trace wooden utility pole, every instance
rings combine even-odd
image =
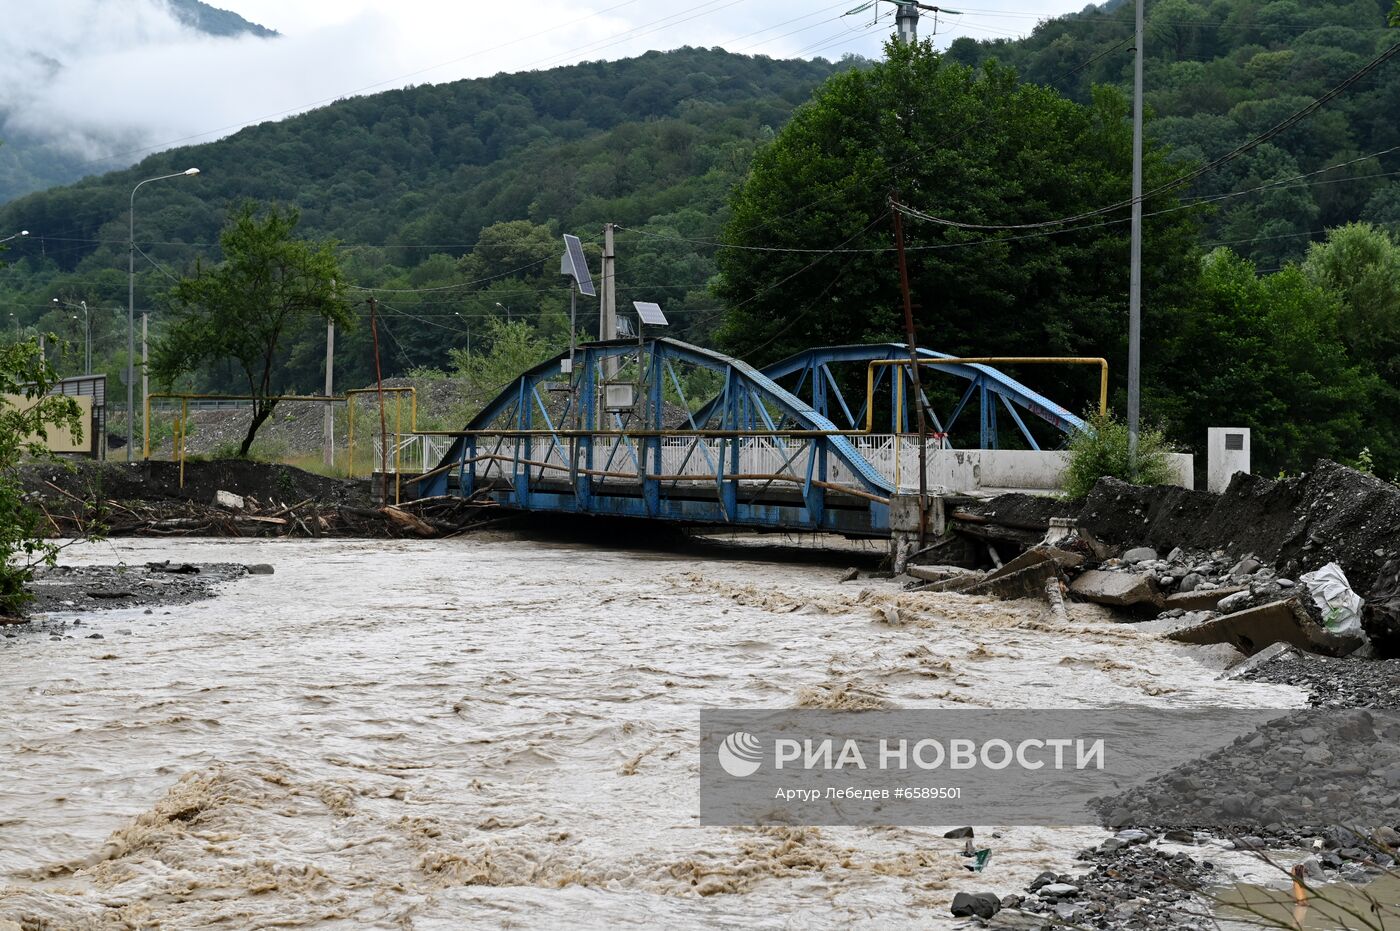
[[[142,392],[143,424],[143,448],[149,448],[150,424],[149,406],[146,400],[149,396],[149,353],[148,330],[149,316],[148,312],[142,312]]]
[[[903,303],[906,340],[910,361],[910,368],[919,441],[919,547],[924,546],[927,529],[927,430],[911,295],[901,213],[893,195],[890,200],[894,224]],[[899,442],[896,436],[896,456],[899,456]]]
[[[1127,422],[1129,470],[1132,476],[1136,477],[1140,408],[1141,331],[1141,285],[1143,130],[1143,109],[1144,9],[1146,0],[1136,0],[1136,51],[1134,71],[1133,152],[1130,251],[1130,295]]]
[[[370,315],[381,426],[381,506],[387,507],[387,423],[377,327],[377,300],[372,297],[368,299]]]
[[[334,402],[327,401],[324,416],[323,439],[323,463],[328,468],[334,467]],[[327,322],[327,334],[324,393],[327,398],[333,396],[333,374],[335,326],[333,320]]]

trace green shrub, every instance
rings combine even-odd
[[[48,394],[58,377],[41,353],[37,339],[0,346],[0,617],[18,616],[30,597],[25,587],[38,565],[54,565],[60,548],[45,539],[38,512],[26,502],[17,473],[22,458],[47,456],[43,441],[50,430],[81,433],[82,425],[78,406],[72,398]],[[24,405],[13,405],[4,399],[4,395],[24,397]]]
[[[1069,464],[1065,479],[1065,492],[1068,497],[1076,499],[1085,497],[1101,477],[1109,476],[1138,485],[1171,484],[1175,476],[1169,458],[1175,451],[1160,430],[1143,428],[1139,431],[1136,469],[1130,467],[1128,451],[1128,432],[1126,424],[1110,413],[1088,417],[1088,428],[1072,435],[1069,445]]]

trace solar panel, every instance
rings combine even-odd
[[[634,306],[642,323],[654,326],[669,326],[668,322],[659,305],[655,303],[635,301]]]
[[[566,233],[563,238],[566,246],[566,251],[561,261],[561,274],[573,277],[578,285],[579,291],[582,295],[592,297],[597,296],[579,237]]]

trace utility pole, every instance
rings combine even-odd
[[[149,448],[150,427],[149,416],[149,409],[147,401],[148,395],[148,364],[149,360],[148,347],[148,312],[142,312],[142,396],[143,418],[143,448]]]
[[[617,331],[615,276],[615,259],[614,224],[606,223],[604,229],[604,242],[600,296],[601,304],[600,339],[604,341],[617,339]],[[618,365],[616,358],[608,358],[603,364],[605,380],[610,380],[617,375]]]
[[[1136,0],[1136,50],[1134,72],[1133,148],[1130,264],[1128,391],[1128,409],[1127,414],[1129,471],[1136,478],[1140,407],[1141,349],[1141,274],[1142,206],[1143,114],[1144,8],[1146,0]]]
[[[913,2],[902,2],[896,0],[897,4],[896,24],[899,41],[907,45],[913,45],[917,43],[917,36],[920,13],[918,5]]]
[[[334,467],[334,419],[333,402],[327,400],[324,415],[323,457],[324,465],[328,468]],[[333,395],[333,373],[335,326],[333,320],[327,322],[327,334],[324,395],[329,398]]]
[[[894,205],[893,196],[891,200],[903,301],[906,340],[910,361],[910,370],[919,442],[919,547],[924,545],[927,529],[927,430],[913,313],[901,212]],[[897,436],[895,457],[899,457],[899,442]]]

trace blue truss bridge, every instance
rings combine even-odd
[[[721,353],[669,338],[590,342],[524,371],[460,431],[417,435],[425,471],[416,481],[418,495],[488,495],[505,507],[530,511],[637,518],[765,530],[832,532],[855,536],[888,536],[892,500],[919,490],[919,437],[915,435],[910,350],[896,343],[811,349],[762,369]],[[921,348],[917,353],[927,396],[958,397],[943,413],[934,410],[926,440],[927,488],[941,495],[1021,487],[1035,490],[1060,468],[1057,450],[1070,432],[1086,427],[1081,418],[990,365]],[[978,436],[978,447],[954,448],[954,433]],[[1022,449],[997,449],[1003,433],[1018,436]],[[960,391],[949,392],[943,379],[961,379]],[[702,384],[708,397],[686,396]],[[936,379],[946,390],[929,392]]]

